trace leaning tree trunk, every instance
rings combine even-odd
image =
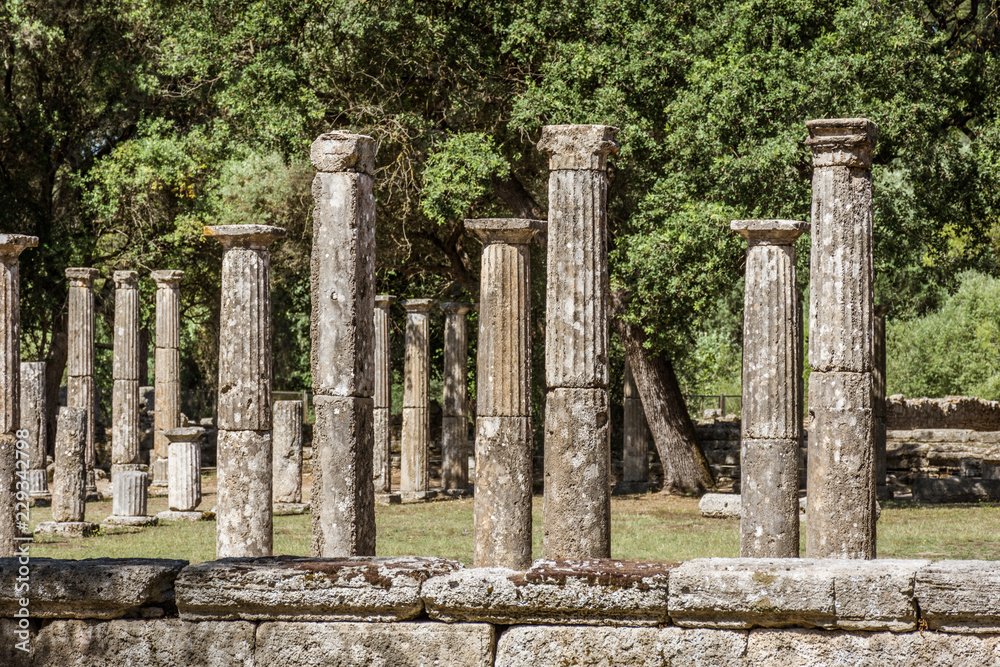
[[[706,459],[697,443],[693,424],[687,411],[673,367],[668,358],[648,356],[643,345],[647,336],[640,326],[623,321],[621,316],[624,312],[625,296],[621,291],[611,293],[612,321],[616,332],[621,340],[630,365],[650,430],[662,464],[664,478],[663,493],[701,493],[715,487]]]

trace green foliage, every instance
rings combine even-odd
[[[485,197],[492,192],[492,179],[509,171],[510,166],[496,148],[494,139],[481,133],[464,133],[451,136],[444,140],[428,158],[423,171],[423,187],[421,191],[421,211],[432,221],[443,224],[447,221],[460,220],[477,204],[482,204]]]
[[[909,397],[942,397],[948,395],[965,395],[1000,401],[1000,280],[974,272],[965,272],[958,277],[960,285],[955,293],[945,298],[940,309],[924,316],[906,320],[890,320],[887,325],[887,390],[889,394],[903,394]]]

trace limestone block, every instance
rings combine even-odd
[[[872,373],[840,372],[815,372],[810,374],[809,381],[809,407],[820,406],[829,409],[844,410],[853,409],[874,410],[873,400],[874,390]]]
[[[707,518],[730,519],[739,519],[741,514],[741,494],[734,494],[705,493],[699,501],[699,509],[702,516]]]
[[[547,125],[543,127],[541,137],[537,146],[538,150],[549,154],[549,170],[606,170],[606,159],[608,155],[617,154],[620,147],[615,138],[619,130],[615,127],[600,125],[581,125]]]
[[[945,560],[934,563],[917,571],[915,579],[914,592],[921,615],[930,629],[961,633],[1000,633],[1000,563],[993,561],[951,561]]]
[[[442,416],[441,448],[442,452],[441,475],[443,489],[458,490],[465,490],[468,485],[468,463],[469,455],[468,417],[463,416]]]
[[[316,394],[371,397],[374,392],[374,319],[375,205],[372,177],[368,174],[347,172],[329,173],[320,172],[313,181],[312,192],[315,203],[311,263],[312,316],[311,321],[313,390]]]
[[[320,172],[353,172],[372,175],[375,169],[376,141],[370,136],[341,131],[321,134],[311,145],[310,160],[313,166]]]
[[[272,517],[271,431],[234,431],[219,429],[217,439],[217,475],[218,499],[216,515],[217,519],[217,558],[271,556],[273,534]]]
[[[898,665],[921,665],[941,667],[978,667],[1000,664],[1000,636],[959,636],[933,632],[895,633],[863,633],[831,632],[815,630],[760,630],[749,631],[745,664],[757,667],[854,667],[860,665],[867,667],[892,667]]]
[[[924,503],[960,503],[993,502],[1000,501],[1000,479],[982,479],[962,477],[955,477],[933,478],[919,477],[914,480],[911,488],[914,501]]]
[[[478,568],[458,571],[430,579],[423,585],[422,594],[429,618],[451,622],[485,622],[504,625],[516,624],[625,625],[660,625],[667,624],[668,576],[674,564],[593,559],[553,561],[540,560],[524,573],[502,568]]]
[[[756,439],[744,436],[741,447],[741,526],[740,556],[754,558],[793,558],[799,556],[799,439]]]
[[[53,519],[57,522],[80,522],[84,521],[86,489],[85,457],[86,435],[88,430],[87,409],[63,407],[58,411],[55,450],[55,471],[53,476],[52,503]]]
[[[667,664],[673,667],[745,667],[744,656],[746,648],[747,632],[701,629],[637,627],[515,626],[505,631],[498,640],[495,667],[561,667],[568,665],[583,667],[660,667]]]
[[[261,624],[258,629],[256,655],[257,665],[279,665],[290,667],[310,667],[320,665],[335,667],[421,667],[431,665],[438,667],[492,667],[495,629],[485,624],[450,625],[439,623],[413,623],[397,624],[369,623],[309,623],[275,622]]]
[[[892,559],[864,560],[821,561],[818,566],[828,568],[834,573],[836,624],[840,629],[856,631],[877,631],[908,632],[917,629],[918,610],[914,594],[914,581],[916,573],[930,564],[928,560],[896,560]]]
[[[313,429],[313,482],[311,502],[313,540],[312,551],[313,555],[326,557],[371,556],[375,553],[374,491],[372,482],[373,420],[374,402],[372,398],[324,396],[314,396],[316,419]]]
[[[301,401],[275,401],[274,408],[272,436],[273,440],[273,498],[275,503],[302,503],[302,425],[303,407]]]
[[[545,422],[545,492],[543,510],[543,553],[546,558],[606,558],[610,556],[610,501],[609,482],[610,460],[610,430],[608,394],[606,389],[557,389],[549,390],[546,401]]]
[[[404,407],[402,411],[401,455],[400,464],[400,491],[409,492],[426,492],[429,487],[429,409],[417,407]]]
[[[503,567],[519,570],[527,569],[531,565],[532,528],[532,417],[481,417],[477,418],[474,518],[474,562],[477,567]]]
[[[30,667],[33,663],[34,648],[36,643],[37,623],[29,623],[27,628],[21,628],[18,619],[12,619],[0,618],[0,645],[5,646],[5,667]]]
[[[432,577],[443,575],[462,568],[460,563],[440,558],[360,558],[316,559],[288,556],[259,559],[230,559],[201,563],[184,569],[175,585],[177,607],[182,618],[188,620],[225,619],[322,621],[365,620],[376,622],[414,619],[422,613],[421,584]]]
[[[254,667],[255,624],[244,622],[214,623],[191,623],[173,618],[152,619],[118,620],[105,622],[76,620],[56,621],[45,625],[38,633],[34,664],[70,667],[133,667],[139,665],[154,667]]]
[[[174,580],[187,562],[182,560],[154,559],[115,559],[107,558],[76,560],[41,558],[32,556],[30,560],[30,610],[32,618],[84,618],[111,619],[133,614],[143,607],[168,605],[172,597]],[[0,617],[12,617],[20,607],[15,586],[20,565],[17,558],[0,558]]]

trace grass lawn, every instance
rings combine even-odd
[[[645,560],[678,561],[710,556],[737,557],[739,545],[738,520],[713,520],[700,517],[696,499],[649,495],[612,497],[612,554],[614,558]],[[979,559],[1000,559],[1000,506],[993,504],[967,505],[917,505],[907,502],[885,502],[878,528],[878,552],[882,558]],[[378,556],[416,555],[449,557],[471,565],[473,549],[473,499],[462,499],[408,505],[376,506]],[[215,521],[169,523],[132,533],[101,534],[85,540],[39,536],[31,548],[32,556],[80,559],[98,557],[149,557],[176,558],[197,562],[214,559]],[[308,515],[274,517],[274,550],[275,554],[309,555],[310,519]],[[533,553],[537,559],[541,554],[541,495],[534,498]],[[87,520],[99,522],[112,512],[110,500],[87,504]],[[215,502],[214,479],[206,478],[203,485],[207,492],[200,509],[210,509]],[[31,524],[52,518],[50,508],[32,507]],[[149,498],[149,512],[154,514],[167,508],[166,498]],[[801,547],[804,555],[804,526]]]

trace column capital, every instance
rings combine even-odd
[[[476,304],[465,302],[443,302],[439,304],[441,310],[450,315],[464,315],[471,311],[476,309]]]
[[[205,236],[217,238],[221,243],[224,249],[235,247],[242,247],[254,249],[266,249],[275,241],[287,236],[286,230],[278,227],[263,225],[247,224],[249,225],[232,225],[210,226],[203,227]]]
[[[394,303],[399,299],[396,296],[384,294],[380,294],[375,296],[375,306],[378,308],[387,309]]]
[[[492,243],[519,244],[528,244],[537,233],[546,231],[548,221],[542,220],[519,218],[488,218],[486,219],[465,219],[464,224],[466,229],[475,232],[479,237],[484,245]]]
[[[88,288],[92,287],[94,279],[98,276],[98,270],[93,268],[84,268],[74,267],[65,269],[65,275],[70,282],[71,287],[84,287]]]
[[[27,248],[36,247],[38,244],[38,237],[18,234],[0,234],[0,259],[5,260],[15,259]]]
[[[437,301],[436,299],[424,298],[419,298],[415,299],[404,299],[401,303],[407,313],[413,313],[428,312],[436,305]]]
[[[537,145],[538,150],[549,154],[549,170],[593,170],[604,171],[606,167],[606,159],[609,154],[616,154],[619,150],[619,144],[614,140],[619,130],[615,127],[603,125],[547,125],[542,128],[541,138]]]
[[[158,289],[177,289],[181,280],[184,275],[184,271],[178,270],[156,270],[151,272],[151,276],[155,282]]]
[[[194,442],[203,436],[206,431],[204,427],[196,426],[198,427],[185,427],[169,429],[162,431],[163,435],[171,442]]]
[[[780,220],[735,220],[731,222],[730,228],[745,238],[750,246],[761,245],[792,245],[801,234],[810,230],[810,224],[802,221]]]
[[[373,137],[342,131],[321,134],[313,143],[310,152],[311,163],[319,172],[356,172],[370,175],[374,173],[375,163],[376,143]]]
[[[138,281],[138,274],[136,271],[126,270],[120,270],[114,272],[113,276],[116,289],[129,288],[135,288]]]
[[[820,119],[805,121],[809,136],[805,143],[813,151],[813,167],[840,166],[870,168],[872,164],[872,154],[877,141],[878,130],[875,122],[862,118],[849,118],[845,119]]]

